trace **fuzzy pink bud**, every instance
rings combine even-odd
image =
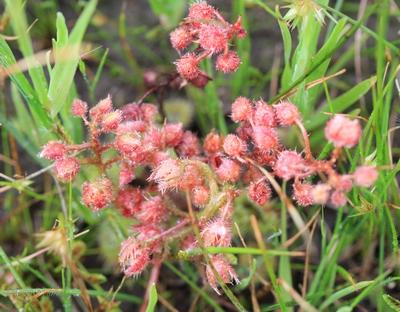
[[[196,2],[191,5],[189,9],[188,18],[195,20],[210,20],[214,17],[215,11],[215,9],[211,6],[206,3],[206,1],[199,1],[201,2]]]
[[[275,164],[274,168],[275,174],[285,180],[289,180],[295,177],[305,177],[311,173],[311,169],[307,166],[306,162],[301,155],[294,151],[289,151],[287,150],[280,153]]]
[[[355,146],[359,141],[361,137],[362,132],[361,127],[358,120],[351,120],[343,115],[337,115],[327,122],[325,129],[325,135],[328,140],[329,141],[334,144],[335,147],[346,147],[350,148]]]
[[[132,216],[140,210],[140,205],[143,199],[142,191],[138,188],[130,187],[126,187],[128,188],[121,189],[118,193],[115,200],[115,205],[121,212],[125,217],[130,217]]]
[[[121,134],[116,137],[115,142],[115,148],[123,155],[128,156],[135,152],[136,151],[142,148],[142,144],[139,136],[134,134]]]
[[[158,109],[156,105],[149,103],[143,103],[140,107],[142,120],[148,122],[153,122],[158,112]]]
[[[173,48],[178,51],[184,49],[192,42],[193,38],[193,37],[188,26],[182,26],[175,29],[175,30],[170,33],[170,41]]]
[[[183,136],[183,132],[182,125],[181,123],[172,124],[174,123],[168,123],[170,124],[166,124],[163,128],[163,132],[165,137],[165,144],[168,146],[174,147],[178,145],[181,141]]]
[[[180,143],[177,147],[177,150],[180,156],[183,157],[190,158],[199,154],[200,154],[200,147],[198,139],[196,135],[189,131],[185,131],[183,135],[182,139]]]
[[[50,141],[45,145],[44,145],[39,155],[42,159],[43,158],[50,160],[55,160],[60,159],[65,157],[67,150],[66,146],[63,142],[57,141]]]
[[[103,177],[93,182],[84,182],[82,186],[82,202],[88,207],[95,211],[99,210],[104,208],[110,204],[113,198],[112,183],[108,178]]]
[[[238,180],[239,178],[241,169],[239,164],[232,160],[227,158],[221,158],[221,163],[216,170],[216,173],[219,179],[223,182],[234,182]]]
[[[177,189],[181,181],[181,176],[183,172],[183,167],[179,160],[173,159],[170,158],[160,163],[160,165],[156,168],[153,171],[149,178],[149,180],[155,181],[158,185],[159,191],[164,192],[169,189]]]
[[[344,206],[347,202],[347,199],[345,193],[341,191],[337,190],[331,194],[330,201],[330,203],[335,207],[340,207]]]
[[[120,249],[119,258],[119,262],[122,270],[125,276],[129,277],[134,276],[138,276],[146,267],[150,261],[150,252],[148,248],[142,246],[138,240],[132,237],[130,237],[122,242]]]
[[[328,184],[323,183],[315,185],[311,191],[312,199],[315,204],[319,204],[324,205],[327,203],[330,194],[331,188]]]
[[[251,200],[255,203],[260,206],[262,206],[268,202],[270,200],[271,196],[271,190],[269,184],[264,181],[260,181],[262,182],[251,182],[248,188],[248,196],[250,200]]]
[[[119,124],[117,129],[116,132],[118,134],[125,134],[131,132],[140,132],[142,133],[146,131],[148,126],[147,123],[141,120],[136,120],[132,121],[126,121]]]
[[[256,106],[254,111],[253,118],[254,125],[259,126],[272,127],[270,128],[276,127],[276,123],[275,114],[273,107],[261,100],[260,100],[256,102]]]
[[[214,132],[210,132],[206,137],[203,144],[203,147],[206,153],[210,154],[214,154],[221,150],[222,143],[222,139],[220,135]]]
[[[201,207],[207,204],[209,200],[210,194],[209,189],[202,185],[198,185],[191,190],[192,200],[194,205],[200,207]]]
[[[277,133],[274,128],[267,127],[263,126],[257,126],[253,127],[253,139],[255,144],[257,148],[263,151],[268,151],[274,149],[278,147],[279,141]]]
[[[104,115],[112,111],[112,101],[110,96],[109,94],[106,98],[98,102],[98,104],[91,108],[89,112],[91,117],[94,121],[99,122]]]
[[[375,182],[378,178],[378,172],[376,168],[372,166],[361,166],[356,169],[356,170],[353,175],[353,178],[356,185],[363,187],[371,187]]]
[[[210,257],[210,261],[218,274],[221,278],[223,283],[230,283],[233,281],[238,284],[239,280],[235,271],[230,264],[226,258],[222,255],[214,255]],[[217,294],[221,294],[218,290],[218,281],[212,269],[211,265],[207,265],[206,270],[206,274],[207,280],[209,284],[214,290]]]
[[[224,141],[223,148],[226,154],[233,157],[237,157],[245,153],[247,149],[246,144],[246,143],[237,136],[233,134],[230,134],[225,137]]]
[[[300,114],[297,107],[293,104],[287,101],[284,101],[280,103],[275,105],[274,106],[276,117],[280,125],[285,126],[289,126],[294,125],[296,121],[300,120]]]
[[[87,103],[79,99],[74,99],[74,100],[71,107],[71,112],[74,116],[84,118],[86,115],[88,110],[88,106]]]
[[[225,220],[221,217],[217,217],[217,218],[206,224],[203,228],[201,232],[201,236],[203,240],[204,246],[209,247],[214,246],[223,247],[228,247],[231,243],[232,236],[230,224]]]
[[[239,67],[241,63],[241,61],[239,55],[234,51],[229,51],[226,53],[221,54],[217,57],[216,61],[216,65],[215,65],[217,70],[224,73],[231,73],[236,71]]]
[[[141,222],[145,224],[151,223],[158,223],[164,219],[165,219],[167,212],[165,205],[161,197],[159,196],[154,196],[145,201],[144,200],[141,204],[140,210],[136,215],[137,219],[141,221]]]
[[[294,190],[293,196],[296,201],[299,205],[304,207],[312,205],[314,203],[312,193],[313,187],[311,184],[298,182],[296,181],[293,186],[293,192]]]
[[[194,79],[200,75],[199,62],[195,54],[193,53],[187,53],[175,62],[176,67],[177,71],[184,79],[188,80],[192,80]]]
[[[135,177],[135,175],[134,171],[132,167],[129,163],[125,162],[123,162],[120,164],[119,181],[119,185],[122,186],[126,185],[132,181]]]
[[[208,24],[201,24],[199,32],[199,43],[202,48],[207,51],[214,53],[220,52],[224,50],[227,44],[228,39],[226,30],[216,25]]]
[[[56,174],[57,179],[63,182],[69,182],[75,178],[80,169],[80,165],[78,159],[74,157],[67,157],[65,158],[56,160],[54,166],[55,176]]]
[[[231,111],[232,109],[232,113],[231,117],[234,122],[237,122],[249,120],[252,114],[252,110],[253,110],[250,100],[244,97],[238,97],[232,104]]]
[[[193,189],[195,186],[202,185],[203,182],[202,173],[198,166],[195,164],[187,164],[184,166],[184,170],[182,175],[180,179],[179,187],[184,190],[189,189]]]
[[[102,127],[103,131],[108,132],[110,132],[118,128],[122,120],[122,112],[119,110],[115,110],[115,111],[108,113],[104,115],[101,124],[102,122]]]

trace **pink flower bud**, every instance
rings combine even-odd
[[[363,187],[371,187],[375,182],[378,178],[378,172],[376,168],[372,166],[361,166],[356,169],[356,170],[353,175],[353,178],[356,185]]]
[[[276,117],[280,125],[285,126],[289,126],[295,124],[296,120],[300,120],[300,115],[298,110],[296,106],[288,101],[284,101],[280,103],[275,105],[274,106]]]
[[[256,147],[262,151],[267,151],[275,149],[278,147],[279,141],[278,136],[274,128],[267,127],[263,126],[257,126],[253,127],[253,139],[256,146]]]
[[[206,137],[203,144],[203,147],[206,153],[210,154],[214,154],[220,151],[221,149],[222,143],[222,139],[220,135],[214,132],[210,132]]]
[[[221,217],[217,217],[217,218],[206,224],[203,228],[201,232],[201,237],[203,240],[204,246],[209,247],[216,246],[221,247],[225,247],[230,246],[232,237],[231,228],[229,223]]]
[[[156,167],[158,166],[164,161],[170,158],[169,154],[167,152],[161,151],[158,151],[151,153],[148,155],[152,158],[148,159],[148,165],[149,163],[152,167]]]
[[[214,255],[209,258],[212,264],[218,274],[221,278],[224,283],[231,283],[233,280],[237,284],[240,282],[235,271],[230,264],[226,258],[222,255]],[[218,288],[218,281],[212,269],[211,265],[207,265],[206,270],[206,275],[208,283],[213,288],[216,293],[220,295]]]
[[[331,195],[330,199],[330,203],[335,207],[340,207],[344,206],[347,202],[347,199],[345,193],[341,191],[337,190],[335,190]]]
[[[65,144],[63,142],[59,141],[50,141],[45,145],[44,145],[39,155],[39,157],[44,158],[50,160],[55,160],[63,158],[66,156],[67,149]]]
[[[184,166],[184,170],[182,176],[180,177],[179,188],[184,190],[188,190],[192,189],[197,186],[202,185],[203,181],[203,176],[201,171],[196,164],[188,164]]]
[[[114,143],[116,148],[118,152],[125,156],[129,156],[137,151],[142,149],[142,143],[139,136],[134,134],[122,134],[117,136]]]
[[[131,217],[140,210],[140,205],[143,199],[142,191],[138,188],[131,187],[127,187],[125,188],[120,190],[117,195],[115,201],[115,205],[121,212],[125,217]]]
[[[349,192],[352,188],[353,187],[352,176],[350,175],[339,175],[338,178],[335,188],[344,192]]]
[[[311,191],[312,199],[315,204],[325,205],[327,202],[328,201],[331,189],[331,188],[328,184],[323,183],[315,185]]]
[[[148,148],[152,150],[155,149],[153,150],[157,149],[160,150],[164,148],[164,136],[160,128],[152,127],[145,133],[144,139],[143,137],[143,142],[145,142],[148,144]]]
[[[232,104],[231,108],[232,112],[231,119],[235,122],[237,122],[249,120],[252,114],[253,109],[250,100],[244,97],[238,97]]]
[[[298,182],[296,181],[293,186],[294,193],[293,196],[297,203],[301,206],[309,206],[313,204],[314,202],[312,194],[313,188],[312,184]]]
[[[271,197],[271,191],[270,187],[268,183],[264,181],[260,181],[262,182],[251,182],[248,188],[248,195],[249,199],[258,205],[261,206],[265,205],[270,199]]]
[[[361,127],[358,120],[351,120],[343,115],[337,115],[327,122],[325,129],[325,135],[328,141],[334,144],[335,147],[346,147],[350,148],[355,146],[359,141],[361,137],[362,132]]]
[[[198,185],[191,190],[192,200],[194,205],[200,207],[201,207],[207,204],[208,203],[210,194],[209,189],[202,185]]]
[[[156,237],[162,233],[162,229],[159,227],[152,224],[142,224],[144,225],[136,226],[133,230],[139,234],[136,237],[137,240],[143,243],[149,248],[151,252],[161,252],[162,248],[162,240],[160,239],[155,239]]]
[[[184,49],[192,42],[193,38],[193,37],[190,31],[190,28],[186,26],[180,26],[170,33],[170,41],[173,48],[178,51]]]
[[[272,152],[274,151],[269,151],[261,150],[257,148],[255,148],[252,153],[251,156],[251,158],[255,160],[258,164],[264,166],[268,166],[273,167],[276,161],[276,157],[275,153]]]
[[[246,143],[243,141],[237,136],[233,134],[229,134],[225,137],[224,141],[223,148],[226,154],[233,157],[237,157],[244,154],[246,152],[247,148]]]
[[[229,51],[226,53],[221,54],[217,57],[216,62],[216,69],[221,72],[226,73],[231,73],[236,71],[239,67],[241,63],[241,61],[239,55],[234,51]]]
[[[252,139],[254,134],[253,129],[250,123],[246,121],[244,123],[243,121],[237,129],[236,128],[236,133],[242,140],[247,141]]]
[[[54,165],[55,176],[56,174],[57,179],[63,182],[69,182],[73,180],[79,171],[80,169],[80,165],[78,160],[74,157],[67,157],[65,158],[56,160]]]
[[[139,241],[132,237],[130,237],[122,242],[119,255],[119,262],[122,270],[125,276],[129,277],[133,276],[135,277],[139,275],[146,267],[150,261],[150,252],[148,248],[142,246]]]
[[[163,193],[169,189],[178,189],[181,182],[181,177],[183,173],[183,166],[179,160],[169,158],[161,163],[157,168],[155,168],[149,178],[150,181],[155,181],[158,185],[159,190]]]
[[[89,112],[91,117],[95,122],[99,122],[105,114],[106,114],[112,111],[112,103],[110,95],[108,95],[108,97],[100,101],[99,101],[97,105],[91,108]]]
[[[200,154],[200,147],[198,139],[196,135],[189,131],[185,131],[183,135],[182,139],[180,143],[177,147],[177,150],[180,156],[184,158],[190,158],[196,156]]]
[[[104,208],[110,204],[113,198],[112,183],[108,178],[102,177],[93,182],[84,182],[82,186],[82,200],[83,204],[95,211],[97,211]]]
[[[254,111],[253,118],[254,125],[259,126],[271,127],[270,128],[276,127],[276,123],[275,114],[273,107],[261,100],[260,100],[256,102],[256,106]]]
[[[183,136],[183,132],[182,125],[181,123],[172,124],[174,123],[169,123],[164,126],[162,131],[165,137],[165,144],[168,146],[174,147],[178,145],[181,141]]]
[[[141,113],[141,117],[143,121],[150,122],[154,121],[155,118],[158,112],[158,109],[156,105],[148,103],[143,103],[140,107]]]
[[[146,131],[148,126],[147,123],[141,120],[135,120],[133,121],[127,121],[120,123],[116,131],[117,134],[123,134],[135,132],[139,132],[142,133]]]
[[[227,158],[221,158],[221,163],[216,170],[216,173],[218,177],[221,182],[236,182],[239,178],[241,169],[239,164],[232,160]]]
[[[154,196],[145,201],[142,202],[140,207],[140,211],[136,214],[137,219],[140,221],[144,224],[149,224],[158,223],[164,219],[166,219],[165,218],[167,214],[167,210],[163,201],[161,197],[159,196]]]
[[[120,165],[121,167],[119,175],[119,183],[120,187],[126,185],[132,181],[135,177],[135,174],[133,168],[130,164],[126,162],[122,162]]]
[[[142,120],[142,112],[140,107],[141,106],[136,103],[131,103],[123,106],[121,110],[122,110],[124,120],[126,121],[137,120]]]
[[[224,50],[228,42],[227,33],[225,29],[216,25],[210,24],[201,24],[199,32],[199,43],[202,48],[207,51],[214,53],[220,52]]]
[[[206,3],[206,1],[202,1],[198,2],[195,2],[190,6],[189,11],[188,17],[189,19],[198,20],[210,20],[214,17],[215,11],[215,9],[211,6]]]
[[[285,180],[289,180],[292,178],[296,177],[300,178],[308,175],[312,172],[311,167],[307,166],[306,162],[301,155],[294,151],[289,151],[287,150],[280,153],[275,164],[274,168],[275,174]]]
[[[88,110],[88,106],[87,103],[79,99],[74,99],[74,100],[71,107],[71,112],[74,116],[84,118],[86,115]]]
[[[115,111],[108,113],[104,115],[101,124],[102,122],[102,127],[103,131],[108,132],[110,132],[118,128],[122,120],[122,112],[119,110],[115,110]]]
[[[194,79],[200,75],[199,62],[195,54],[193,53],[187,53],[175,62],[176,67],[177,71],[184,79],[188,80],[192,80]]]

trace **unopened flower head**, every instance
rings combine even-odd
[[[300,114],[296,106],[288,101],[284,101],[280,103],[275,105],[274,104],[275,113],[277,120],[281,126],[289,126],[294,125],[296,121],[300,120]]]
[[[171,45],[172,45],[174,49],[179,50],[177,51],[184,49],[189,46],[193,39],[193,37],[191,33],[190,28],[186,26],[180,26],[170,33],[170,37]]]
[[[67,150],[66,146],[63,142],[59,141],[50,141],[45,145],[44,145],[39,155],[41,158],[45,158],[49,160],[55,160],[59,159],[64,158],[67,152]]]
[[[214,154],[220,151],[222,146],[222,139],[220,135],[213,131],[208,134],[204,140],[203,147],[206,153],[210,154]]]
[[[93,182],[84,182],[82,186],[82,202],[88,207],[95,211],[97,211],[104,208],[110,204],[113,198],[113,193],[112,182],[108,178],[102,177]]]
[[[141,203],[140,210],[136,215],[137,219],[141,221],[144,224],[150,223],[152,224],[156,224],[160,222],[166,218],[167,214],[166,207],[161,196],[156,196],[149,198]]]
[[[150,253],[148,248],[142,246],[139,241],[132,237],[130,237],[122,242],[120,249],[119,258],[119,262],[122,270],[127,277],[136,276],[143,272],[146,267],[150,261]]]
[[[356,170],[353,175],[353,178],[356,185],[363,187],[371,187],[375,182],[378,178],[378,172],[375,166],[361,166],[356,169]]]
[[[229,224],[227,220],[225,220],[221,217],[217,217],[216,219],[211,221],[204,226],[201,232],[201,237],[205,246],[208,247],[214,246],[225,247],[230,246],[232,237],[231,228],[231,224]]]
[[[240,165],[236,162],[230,159],[226,158],[222,158],[221,163],[216,170],[217,175],[221,182],[235,182],[239,179],[241,170]]]
[[[79,99],[74,99],[74,100],[71,107],[71,112],[74,116],[83,118],[86,117],[87,111],[88,111],[88,107],[87,103]]]
[[[308,206],[313,204],[314,202],[312,192],[313,188],[312,184],[304,182],[298,182],[296,181],[293,186],[293,196],[297,203],[301,206]]]
[[[264,126],[254,126],[253,129],[253,134],[252,134],[254,142],[257,148],[261,150],[262,151],[268,151],[277,148],[279,144],[279,141],[277,133],[275,129],[273,128],[268,127]]]
[[[325,129],[325,135],[328,140],[329,141],[334,144],[335,147],[345,147],[349,148],[353,147],[358,144],[361,137],[362,132],[361,127],[357,119],[351,120],[343,115],[337,115],[327,122]]]
[[[250,100],[244,97],[238,97],[232,104],[231,111],[232,109],[232,113],[231,117],[234,122],[237,122],[249,120],[251,117],[253,109]]]
[[[250,200],[251,200],[258,205],[261,206],[265,205],[270,199],[271,197],[271,189],[268,183],[264,181],[261,181],[257,182],[251,182],[248,188],[248,196]]]
[[[160,163],[158,167],[154,169],[149,179],[150,180],[155,181],[158,185],[159,190],[162,192],[173,189],[178,189],[180,183],[184,168],[183,164],[178,160],[170,158]]]
[[[185,131],[183,135],[182,139],[180,143],[177,147],[177,150],[180,156],[184,158],[190,158],[196,156],[200,154],[200,146],[198,138],[195,134],[189,131]]]
[[[205,21],[210,20],[214,17],[215,11],[215,10],[212,6],[208,5],[206,1],[197,1],[199,2],[194,2],[190,7],[189,9],[188,18],[193,20],[200,21],[204,20]]]
[[[210,192],[208,188],[203,185],[198,185],[191,190],[191,194],[193,203],[195,206],[201,207],[207,204],[209,200],[210,194]]]
[[[75,157],[67,157],[65,158],[56,160],[54,166],[55,176],[56,174],[57,179],[63,182],[69,182],[73,180],[78,173],[80,169],[80,164],[77,158]]]
[[[240,156],[245,153],[247,149],[246,144],[246,143],[237,136],[233,134],[230,134],[225,137],[223,145],[223,148],[226,154],[233,157],[237,157]]]
[[[230,264],[226,258],[222,255],[214,255],[210,257],[210,261],[218,274],[221,278],[223,283],[230,283],[234,282],[237,284],[240,282],[235,271]],[[207,280],[209,284],[214,290],[218,294],[220,294],[218,287],[218,281],[211,266],[212,265],[207,265],[206,270],[206,274]]]
[[[229,51],[226,53],[221,54],[217,57],[216,62],[216,69],[221,72],[226,73],[231,73],[236,71],[239,67],[241,63],[241,61],[239,55],[234,51]]]
[[[143,200],[143,196],[141,191],[139,188],[131,187],[130,186],[120,190],[117,195],[115,201],[115,206],[120,210],[123,215],[127,217],[131,217],[135,215],[135,213],[139,212],[140,208],[140,204],[141,204]]]
[[[256,102],[256,104],[255,109],[253,115],[253,121],[254,125],[259,126],[269,127],[271,128],[276,127],[276,122],[275,113],[273,107],[261,100],[260,100]]]
[[[177,60],[175,64],[178,72],[181,76],[187,80],[192,80],[199,76],[200,75],[199,62],[199,61],[194,53],[187,53]]]
[[[284,150],[286,151],[281,152],[278,157],[274,167],[275,174],[285,180],[289,180],[296,177],[305,177],[311,173],[311,168],[307,164],[303,157],[295,151]]]

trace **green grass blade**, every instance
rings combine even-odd
[[[148,304],[146,310],[146,312],[154,312],[155,310],[158,299],[157,288],[156,290],[156,285],[153,283],[150,289],[149,299]]]

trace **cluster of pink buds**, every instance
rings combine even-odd
[[[296,106],[287,101],[272,106],[261,100],[253,101],[243,97],[237,98],[232,105],[232,120],[239,124],[235,134],[221,135],[214,131],[208,134],[201,145],[197,136],[189,131],[185,131],[179,123],[156,123],[158,111],[155,105],[130,103],[118,110],[113,108],[111,98],[107,97],[89,110],[86,103],[76,99],[71,107],[73,115],[82,119],[88,131],[88,141],[80,144],[68,144],[58,141],[50,141],[43,147],[40,156],[55,161],[54,170],[59,181],[69,182],[77,175],[82,165],[97,167],[98,177],[82,184],[82,203],[96,212],[112,205],[118,209],[123,216],[133,220],[132,235],[122,243],[119,258],[121,269],[126,276],[136,276],[154,261],[160,261],[166,252],[171,252],[167,245],[172,239],[181,241],[181,248],[187,251],[199,247],[229,247],[232,240],[232,217],[235,199],[241,191],[241,185],[247,185],[248,199],[260,206],[267,204],[274,197],[270,185],[279,185],[275,179],[291,181],[293,197],[300,206],[319,205],[344,206],[348,200],[346,194],[355,185],[362,187],[371,187],[379,175],[374,166],[360,166],[351,174],[339,174],[334,167],[343,148],[355,147],[362,134],[358,120],[352,120],[343,115],[336,115],[327,124],[325,130],[326,137],[335,147],[328,160],[316,160],[311,153],[308,135]],[[218,280],[226,283],[238,281],[237,275],[226,257],[222,254],[211,255],[204,272],[209,284],[218,293]],[[300,153],[286,148],[281,144],[278,135],[278,127],[298,127],[304,139],[304,152]],[[108,170],[113,166],[119,169],[119,175],[117,179],[111,177]],[[136,179],[149,182],[145,186],[135,187],[130,183]],[[199,230],[199,236],[194,238],[191,229],[194,224]],[[146,170],[135,170],[140,167]]]
[[[247,34],[241,24],[241,19],[240,15],[234,24],[228,23],[216,9],[203,1],[193,3],[190,7],[188,15],[178,28],[171,32],[170,39],[172,46],[179,52],[186,50],[194,43],[197,47],[194,52],[189,51],[184,54],[175,62],[178,73],[185,79],[198,87],[204,87],[207,83],[209,78],[199,67],[200,62],[206,58],[216,55],[215,68],[219,71],[225,73],[235,72],[238,68],[241,62],[240,58],[236,52],[229,49],[229,42],[235,37],[242,38]]]

